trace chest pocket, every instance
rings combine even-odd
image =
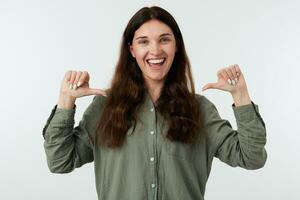
[[[182,142],[173,141],[169,140],[166,136],[169,129],[169,125],[164,119],[160,119],[159,117],[158,124],[158,129],[161,130],[162,141],[164,141],[162,143],[166,152],[166,155],[171,156],[172,159],[177,159],[189,161],[193,161],[196,157],[196,152],[197,147],[196,143],[191,144],[187,144]]]
[[[188,144],[180,142],[174,141],[170,141],[169,139],[165,138],[166,150],[168,155],[178,159],[184,159],[182,160],[192,161],[195,159],[196,155],[196,148],[195,144]]]

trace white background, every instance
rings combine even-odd
[[[217,70],[230,64],[238,63],[244,73],[252,100],[259,105],[260,112],[267,126],[267,145],[268,159],[264,168],[253,171],[230,167],[215,158],[205,196],[207,200],[229,199],[234,200],[284,200],[299,200],[300,160],[299,96],[300,38],[300,1],[278,0],[269,0],[243,1],[239,0],[213,1],[138,1],[54,0],[50,1],[42,0],[0,0],[0,60],[1,78],[0,119],[1,123],[0,166],[0,199],[52,200],[75,199],[97,199],[94,178],[93,164],[87,164],[71,173],[63,175],[51,174],[47,167],[43,146],[42,129],[53,107],[57,102],[61,79],[68,69],[89,71],[91,78],[91,86],[97,88],[108,88],[117,60],[122,33],[128,21],[137,10],[144,6],[159,5],[168,10],[176,19],[182,31],[188,54],[191,60],[197,93],[203,94],[215,103],[222,117],[228,119],[236,129],[236,124],[231,107],[232,99],[229,93],[217,90],[210,90],[202,93],[201,89],[204,84],[216,81]],[[91,96],[77,99],[76,125],[81,118],[83,112],[92,100]]]

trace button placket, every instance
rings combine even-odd
[[[149,128],[150,128],[149,133],[149,138],[151,149],[149,157],[149,162],[151,174],[152,177],[150,183],[150,187],[153,191],[155,193],[151,193],[151,195],[150,199],[156,199],[157,197],[157,177],[157,172],[156,159],[157,161],[156,154],[157,150],[156,135],[156,115],[154,106],[150,106],[152,107],[148,108],[150,113],[149,113],[151,117],[152,121],[151,119],[152,124],[148,124],[150,125]]]

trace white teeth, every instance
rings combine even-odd
[[[151,64],[156,64],[161,63],[166,59],[163,58],[161,59],[150,59],[147,61]]]

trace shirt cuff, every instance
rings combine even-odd
[[[54,109],[51,111],[55,113],[54,114],[51,120],[51,123],[60,124],[74,124],[74,117],[76,109],[76,108],[73,107],[73,109],[57,108],[57,105],[55,105]]]
[[[45,139],[45,133],[51,121],[52,124],[61,124],[70,125],[74,125],[75,121],[74,122],[74,117],[76,109],[76,105],[74,103],[74,107],[72,109],[58,108],[57,107],[57,103],[53,108],[49,117],[48,118],[46,123],[43,129],[42,134],[43,132],[43,136]]]
[[[234,113],[236,119],[239,120],[251,120],[257,118],[259,118],[263,125],[265,126],[265,124],[259,112],[259,108],[257,104],[256,104],[252,101],[251,100],[251,104],[244,105],[236,107],[233,102],[232,106]]]

